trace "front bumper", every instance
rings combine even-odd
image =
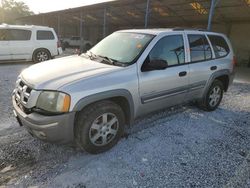
[[[30,114],[25,114],[16,103],[14,97],[12,97],[12,101],[14,109],[14,113],[20,125],[25,127],[29,133],[33,136],[38,138],[44,141],[60,143],[68,143],[73,141],[74,139],[74,121],[75,113],[73,112],[65,114],[52,116],[47,116],[39,114],[34,112]]]

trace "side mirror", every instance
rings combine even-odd
[[[155,70],[163,70],[167,68],[168,66],[168,65],[167,61],[160,59],[155,59],[157,60],[153,60],[146,62],[146,63],[143,69],[143,72]]]

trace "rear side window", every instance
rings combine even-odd
[[[216,58],[224,57],[224,56],[228,55],[228,54],[230,50],[228,45],[224,38],[220,36],[210,35],[208,35],[208,37],[212,45],[215,55]]]
[[[190,49],[191,62],[203,61],[212,59],[212,53],[211,48],[209,44],[205,35],[194,35],[190,34],[192,35],[188,35],[188,37]]]
[[[9,33],[7,29],[0,29],[0,41],[7,41],[9,37]]]
[[[26,41],[31,39],[31,31],[27,30],[11,29],[9,31],[9,40],[16,41]]]
[[[80,40],[80,37],[72,37],[71,40]]]
[[[37,31],[37,40],[51,40],[55,39],[55,38],[54,34],[50,31],[45,31],[39,30],[41,31]]]

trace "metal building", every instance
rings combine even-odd
[[[119,29],[136,28],[158,28],[181,27],[192,27],[201,28],[224,33],[229,36],[233,44],[234,49],[237,55],[238,61],[242,64],[248,64],[250,61],[250,37],[248,33],[250,30],[250,0],[117,0],[114,1],[64,10],[46,13],[26,17],[18,18],[16,23],[38,25],[44,25],[52,27],[56,30],[59,36],[63,37],[76,36],[80,36],[95,43],[107,35]]]

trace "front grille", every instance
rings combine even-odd
[[[26,84],[20,79],[18,79],[16,83],[15,94],[15,99],[17,103],[17,104],[21,104],[19,103],[26,105],[28,102],[32,89],[31,87],[30,87]]]

